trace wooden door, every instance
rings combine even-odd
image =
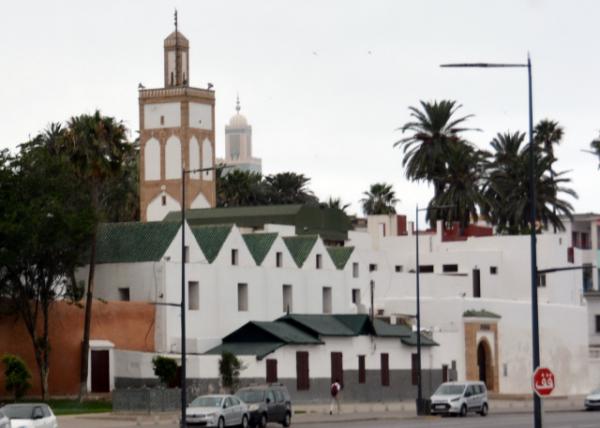
[[[331,352],[331,382],[339,382],[342,387],[344,386],[343,375],[343,354],[340,352]]]
[[[91,350],[91,392],[102,393],[110,392],[109,365],[109,350]]]

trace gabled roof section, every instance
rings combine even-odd
[[[96,260],[97,264],[110,263],[124,263],[158,261],[165,253],[180,228],[180,224],[171,222],[125,222],[123,223],[103,223],[98,226],[96,249]]]
[[[369,316],[365,314],[337,314],[333,316],[347,327],[356,335],[367,335],[375,333],[372,326],[371,327]]]
[[[339,320],[334,315],[320,314],[289,314],[277,320],[279,321],[283,321],[298,327],[307,332],[321,336],[353,336],[357,335],[354,330]]]
[[[411,346],[417,346],[417,336],[416,332],[411,332],[411,333],[410,337],[402,338],[401,337],[401,342],[406,345]],[[423,334],[421,334],[421,346],[425,347],[438,346],[439,346],[439,344],[427,336]]]
[[[242,235],[247,247],[255,261],[259,267],[261,265],[276,239],[278,235],[277,233],[254,233],[250,234],[244,234]]]
[[[336,268],[340,270],[344,268],[346,264],[354,250],[354,247],[327,247],[327,250]]]
[[[501,316],[495,313],[483,309],[481,310],[474,310],[470,309],[472,310],[468,310],[463,313],[463,317],[468,318],[474,317],[479,318],[486,318],[499,319],[502,317]]]
[[[227,225],[201,226],[195,226],[191,228],[193,234],[204,255],[209,263],[212,263],[218,255],[225,241],[229,235],[233,226],[231,224]]]
[[[307,258],[310,253],[316,242],[318,237],[315,235],[311,236],[298,236],[284,237],[283,239],[289,251],[292,256],[298,267],[302,267]]]
[[[235,355],[255,355],[259,360],[286,344],[282,342],[236,342],[234,343],[223,343],[207,351],[205,354],[220,355],[224,352],[229,352]]]
[[[311,335],[290,324],[277,322],[278,321],[269,322],[251,321],[241,327],[223,338],[223,343],[261,342],[279,342],[287,344],[321,344],[322,342],[313,335]]]
[[[373,323],[373,327],[377,336],[384,337],[392,337],[409,338],[412,336],[412,332],[410,328],[405,325],[401,324],[389,324],[389,323],[379,319],[374,319]]]

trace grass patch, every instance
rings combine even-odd
[[[102,400],[86,401],[79,403],[78,400],[56,399],[58,400],[49,400],[46,402],[51,408],[56,415],[66,415],[90,413],[104,413],[112,411],[112,402]]]

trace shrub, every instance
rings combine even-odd
[[[222,353],[219,363],[219,370],[222,386],[226,389],[233,393],[239,387],[239,376],[241,371],[245,368],[237,357],[231,353],[226,351]]]
[[[177,374],[177,363],[174,359],[166,357],[159,356],[155,356],[152,361],[153,365],[154,373],[159,379],[162,384],[168,387],[173,387],[176,380]]]
[[[16,401],[24,395],[31,386],[29,381],[31,378],[31,374],[25,362],[18,356],[10,354],[4,354],[2,358],[2,362],[5,366],[4,376],[5,374],[5,384],[6,390],[14,394],[14,400]]]

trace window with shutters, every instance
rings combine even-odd
[[[304,351],[296,351],[296,364],[297,386],[297,390],[307,390],[310,388],[309,371],[309,357],[308,352]]]
[[[359,355],[358,358],[358,384],[362,384],[366,383],[366,374],[365,359],[365,355]]]
[[[381,353],[381,385],[384,386],[389,386],[390,384],[389,373],[389,354],[387,353]]]
[[[275,359],[266,359],[266,382],[269,383],[275,383],[278,381],[277,372],[277,360]]]
[[[339,382],[342,386],[344,385],[343,378],[343,354],[340,352],[331,352],[331,382]]]
[[[417,385],[418,383],[418,354],[414,353],[412,354],[411,355],[411,375],[412,385]]]

